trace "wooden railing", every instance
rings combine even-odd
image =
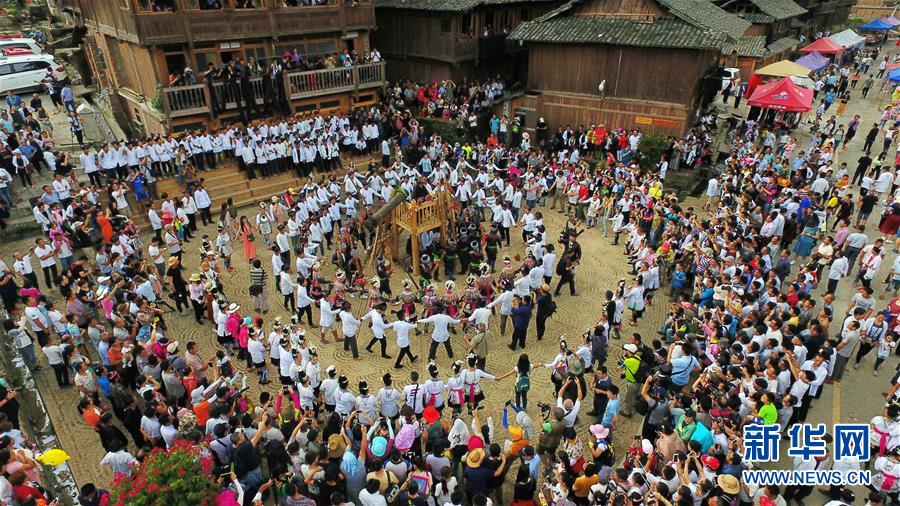
[[[381,87],[385,82],[384,62],[321,70],[288,72],[284,74],[286,88],[289,92],[289,98],[293,100],[337,93],[344,93]],[[210,87],[205,84],[163,88],[162,93],[165,113],[170,117],[179,117],[210,113],[213,106],[218,110],[232,110],[238,107],[237,93],[242,93],[240,86],[232,86],[222,82],[215,82],[214,87],[216,102],[212,103],[210,99]],[[264,86],[262,77],[251,77],[250,82],[253,97],[260,105],[265,99]]]

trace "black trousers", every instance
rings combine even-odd
[[[210,207],[204,208],[198,208],[199,213],[204,227],[209,223],[214,223],[211,214]]]
[[[188,302],[188,295],[187,291],[181,291],[177,290],[172,293],[172,296],[175,302],[177,310],[180,312],[184,309],[187,309],[189,305]]]
[[[512,341],[510,346],[514,348],[518,345],[524,349],[527,335],[527,327],[521,328],[514,327],[512,335]]]
[[[545,333],[546,327],[546,323],[547,317],[542,315],[536,317],[536,327],[537,339],[540,340],[542,339]]]
[[[575,282],[574,277],[569,271],[564,271],[557,286],[555,290],[555,295],[559,295],[561,289],[565,284],[569,284],[570,295],[574,296],[576,291],[575,288]]]
[[[312,308],[312,304],[311,304],[304,307],[300,307],[297,312],[298,316],[298,321],[302,320],[304,314],[307,316],[308,324],[311,328],[313,325]]]
[[[57,383],[59,387],[66,387],[70,385],[69,377],[68,372],[68,367],[63,363],[58,364],[50,364],[50,365],[54,372]]]
[[[400,347],[400,351],[394,366],[395,368],[399,368],[402,366],[401,363],[404,356],[408,357],[411,364],[414,359],[414,357],[411,352],[409,346]]]
[[[285,310],[288,310],[288,306],[291,305],[290,309],[292,312],[296,312],[296,308],[295,299],[293,294],[286,294],[288,295],[283,295],[284,299],[283,304]]]
[[[366,346],[365,349],[366,351],[371,353],[373,347],[376,343],[380,345],[381,355],[383,357],[387,356],[386,349],[387,349],[386,342],[386,338],[381,338],[373,337]]]
[[[46,267],[42,267],[45,279],[46,286],[49,288],[57,281],[58,277],[58,272],[56,264]]]
[[[430,360],[435,358],[438,347],[440,343],[436,341],[432,340],[430,345],[428,358]],[[447,352],[449,359],[454,357],[450,341],[449,340],[442,342]]]
[[[194,311],[195,320],[197,324],[201,324],[204,317],[206,307],[203,303],[190,299],[190,301]]]

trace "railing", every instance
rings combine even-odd
[[[337,93],[344,93],[380,87],[385,83],[384,62],[329,69],[289,72],[284,74],[286,88],[292,100]],[[163,88],[162,93],[165,113],[170,117],[178,117],[210,113],[212,105],[217,111],[237,109],[239,102],[234,95],[242,92],[239,86],[231,86],[221,82],[214,82],[216,102],[212,104],[210,98],[210,87],[205,84]],[[253,77],[249,79],[253,97],[260,105],[265,99],[263,77]]]

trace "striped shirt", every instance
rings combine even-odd
[[[267,278],[267,272],[264,268],[260,267],[258,268],[254,267],[250,269],[250,284],[258,286],[265,286]]]

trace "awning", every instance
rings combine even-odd
[[[808,76],[810,72],[809,68],[803,66],[788,60],[782,60],[782,61],[771,64],[755,71],[755,73],[764,76],[784,77],[796,75]]]
[[[827,37],[823,37],[798,50],[801,52],[809,53],[814,52],[818,52],[822,54],[836,54],[842,52],[844,48],[839,44]]]
[[[888,80],[894,82],[900,82],[900,69],[896,69],[894,70],[889,72],[888,75]]]
[[[817,52],[812,52],[796,60],[795,63],[803,66],[813,71],[817,71],[827,66],[831,61],[826,57]]]
[[[831,36],[829,38],[836,43],[846,48],[860,47],[864,46],[866,39],[855,32],[851,29],[847,29]]]
[[[769,109],[793,112],[805,112],[810,110],[813,98],[813,91],[802,87],[796,84],[788,77],[775,82],[759,86],[748,100],[749,105]]]
[[[881,31],[887,30],[893,28],[894,25],[882,19],[879,19],[857,27],[858,30]]]
[[[900,25],[900,19],[897,18],[893,15],[885,18],[883,18],[880,20],[895,26],[896,26]]]

